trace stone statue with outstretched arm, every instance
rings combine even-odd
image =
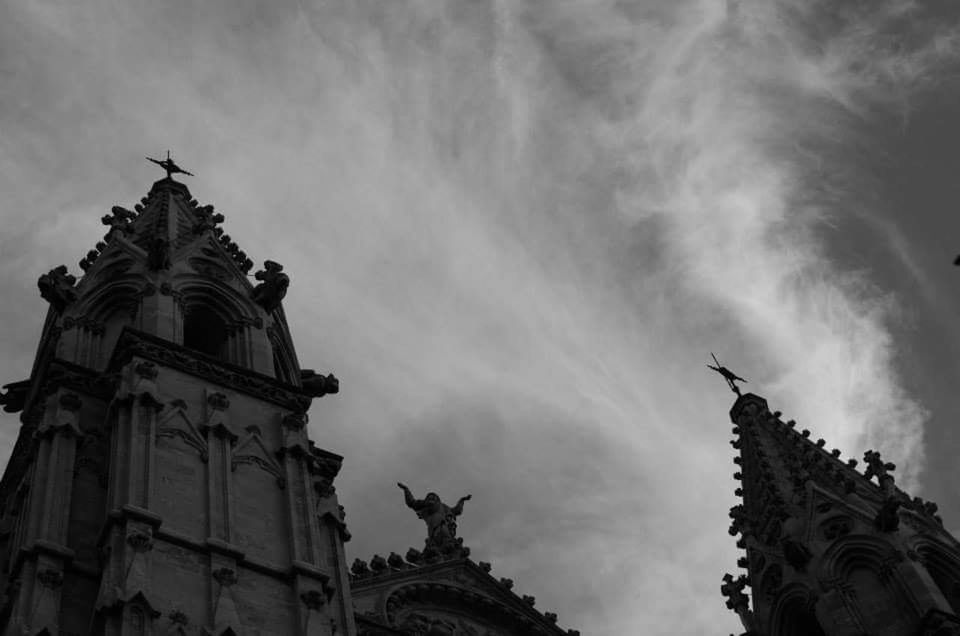
[[[404,491],[406,505],[417,513],[418,517],[424,520],[428,529],[427,545],[442,550],[446,547],[458,544],[456,535],[457,529],[456,518],[462,514],[464,502],[472,498],[469,494],[460,498],[455,506],[449,506],[443,503],[436,493],[430,492],[421,500],[414,497],[407,486],[398,482],[398,486]]]

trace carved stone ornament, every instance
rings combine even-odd
[[[280,306],[289,286],[289,277],[282,272],[283,266],[273,261],[268,260],[264,262],[264,269],[255,273],[255,279],[262,282],[255,287],[252,293],[252,300],[269,312],[272,312]]]
[[[75,288],[76,278],[68,273],[65,265],[60,265],[38,279],[38,287],[42,297],[49,302],[56,312],[62,313],[64,309],[77,299],[77,292]]]
[[[373,574],[367,564],[359,558],[356,558],[351,566],[351,572],[355,577],[362,578],[369,577]]]
[[[0,404],[5,412],[12,413],[20,412],[24,408],[31,384],[30,379],[7,384],[3,386],[4,393],[0,395]]]
[[[149,361],[145,361],[137,364],[134,369],[136,374],[148,380],[155,380],[158,376],[159,371],[157,365]]]
[[[37,578],[41,585],[49,589],[54,590],[59,589],[63,583],[63,574],[57,570],[49,569],[43,569],[38,573]]]
[[[219,213],[215,213],[213,205],[205,205],[196,208],[195,213],[197,220],[193,227],[194,234],[201,234],[208,230],[213,231],[219,223],[224,222],[224,216]]]
[[[174,624],[181,625],[185,626],[189,624],[189,620],[186,614],[179,610],[172,610],[168,615],[169,620]]]
[[[309,610],[316,611],[321,611],[326,602],[326,599],[323,593],[317,590],[310,590],[301,594],[300,597],[302,601]]]
[[[301,370],[301,381],[303,392],[312,397],[322,397],[328,394],[335,394],[339,393],[339,381],[332,373],[325,376],[319,375],[313,370],[309,369]]]
[[[127,542],[136,553],[143,553],[153,549],[153,541],[151,536],[149,533],[140,531],[134,531],[127,535],[126,540]]]
[[[208,395],[207,398],[207,402],[210,407],[215,410],[226,411],[230,405],[229,399],[222,393],[216,392]]]
[[[111,210],[111,214],[103,216],[101,220],[103,224],[109,226],[108,237],[112,234],[116,232],[123,235],[127,235],[133,233],[132,221],[137,217],[134,212],[119,206],[113,206]]]
[[[853,521],[849,517],[843,516],[837,516],[824,521],[821,527],[821,532],[825,540],[831,541],[847,535],[851,533],[853,529]]]
[[[238,580],[236,572],[229,568],[224,567],[216,570],[212,573],[212,577],[223,587],[229,587],[235,584]]]

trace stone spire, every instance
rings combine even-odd
[[[881,633],[893,636],[919,633],[917,629],[960,610],[960,543],[944,531],[935,504],[911,497],[895,486],[894,467],[873,450],[864,453],[865,473],[858,472],[856,460],[841,461],[839,449],[826,450],[824,439],[811,440],[810,430],[797,431],[794,420],[782,421],[780,412],[769,412],[766,400],[749,392],[739,397],[730,412],[736,456],[739,504],[730,509],[730,535],[740,535],[737,545],[747,552],[737,563],[748,573],[738,578],[726,574],[721,590],[729,607],[738,613],[748,634],[777,634],[827,635]],[[936,576],[924,566],[931,558],[941,565]],[[894,580],[899,586],[896,592],[879,582]],[[749,608],[744,586],[750,586],[752,601]],[[960,631],[960,619],[954,619]],[[883,624],[888,631],[878,631]]]
[[[298,366],[281,301],[291,281],[280,264],[270,260],[250,281],[251,260],[219,229],[224,217],[197,203],[186,186],[168,177],[157,181],[133,211],[116,205],[102,220],[108,233],[82,261],[80,281],[61,264],[39,278],[38,289],[49,305],[30,379],[5,385],[0,403],[7,412],[22,411],[22,427],[0,483],[0,630],[5,634],[237,634],[263,631],[308,636],[357,635],[343,544],[349,537],[334,485],[343,457],[315,446],[306,428],[312,399],[338,390],[337,379]],[[160,162],[169,174],[180,169],[171,162]]]

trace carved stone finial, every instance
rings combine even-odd
[[[742,575],[734,579],[732,575],[728,573],[723,576],[723,583],[721,586],[721,594],[727,598],[726,607],[739,613],[748,611],[748,598],[743,591],[748,582],[747,576]]]
[[[262,282],[255,287],[252,293],[252,299],[268,312],[272,312],[280,306],[289,286],[289,277],[282,272],[283,266],[273,261],[267,260],[264,264],[264,269],[255,273],[255,279]]]
[[[388,569],[388,565],[386,559],[380,555],[374,555],[370,562],[370,568],[373,572],[378,574],[383,572]]]
[[[111,214],[103,216],[101,220],[103,224],[109,226],[108,237],[115,232],[124,235],[130,234],[133,230],[132,223],[136,216],[134,212],[120,206],[113,206],[111,210]]]
[[[351,566],[351,573],[355,576],[361,578],[367,577],[373,574],[366,563],[358,558],[356,558]]]
[[[864,475],[868,480],[875,475],[881,488],[888,489],[894,485],[894,477],[888,473],[896,468],[895,464],[888,462],[883,462],[879,452],[873,450],[869,450],[864,453],[864,461],[867,466]]]
[[[219,213],[215,213],[213,205],[206,205],[197,208],[195,212],[197,220],[193,227],[194,234],[201,234],[205,231],[215,229],[218,223],[224,222],[224,216]]]
[[[76,278],[68,273],[66,265],[60,265],[38,279],[38,287],[42,296],[58,313],[62,313],[64,309],[76,300],[77,292],[75,288]]]

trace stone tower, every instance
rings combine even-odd
[[[857,460],[840,461],[840,450],[826,451],[824,440],[811,441],[809,430],[796,431],[794,421],[781,422],[779,412],[770,413],[765,400],[751,393],[739,396],[730,413],[739,468],[734,477],[742,482],[736,493],[743,501],[731,509],[730,535],[742,535],[736,544],[747,551],[737,564],[748,571],[744,576],[725,575],[721,590],[727,600],[727,607],[739,613],[749,636],[960,636],[960,543],[944,529],[936,505],[908,495],[895,485],[894,464],[884,462],[874,450],[864,453],[865,472],[856,471]],[[749,585],[752,604],[743,590]]]
[[[19,437],[0,484],[0,634],[352,635],[356,633],[343,542],[349,538],[332,484],[343,458],[315,447],[306,434],[307,411],[313,398],[337,391],[337,380],[299,367],[281,303],[289,281],[279,264],[267,261],[252,284],[247,275],[253,264],[221,230],[222,215],[194,200],[186,186],[170,178],[172,162],[167,163],[168,177],[156,182],[134,212],[117,206],[103,220],[109,233],[80,263],[85,275],[78,281],[62,265],[39,279],[40,293],[50,304],[30,379],[8,385],[0,400],[8,412],[22,411]]]

